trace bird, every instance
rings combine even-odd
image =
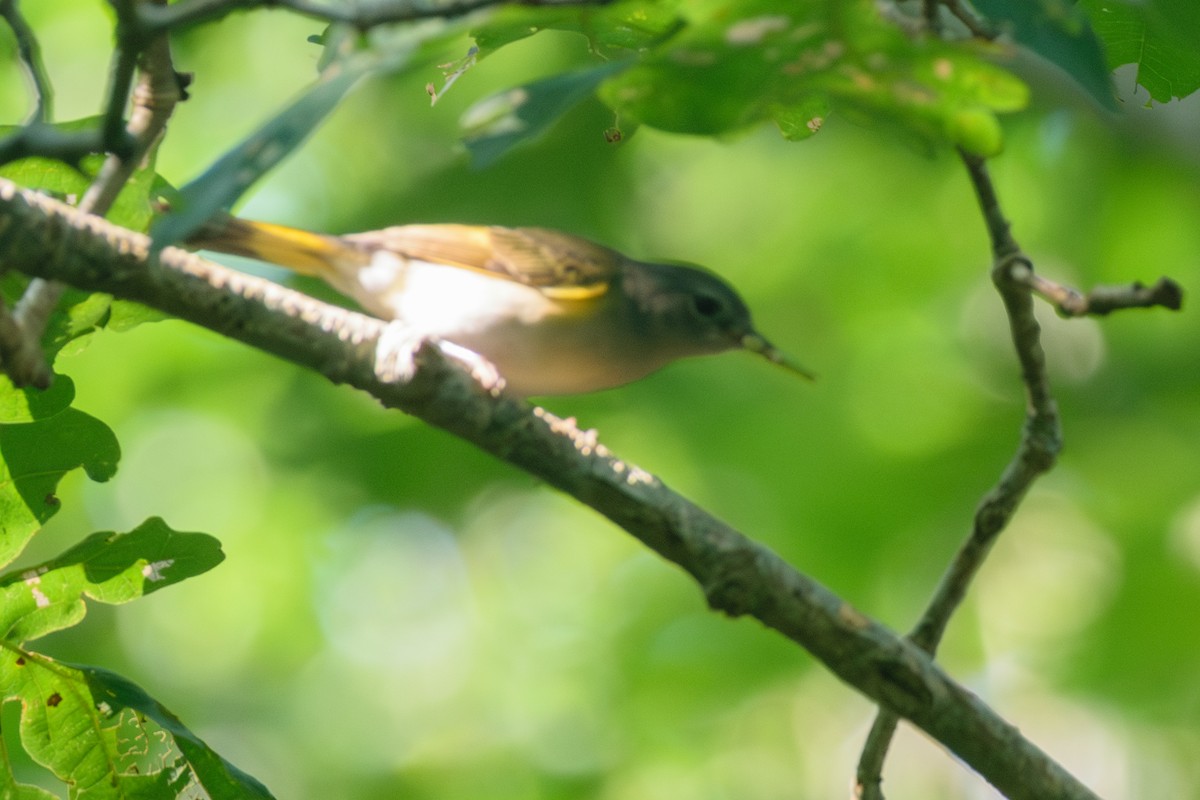
[[[645,377],[677,359],[738,349],[751,351],[807,379],[814,376],[762,336],[754,327],[748,307],[734,288],[712,272],[694,265],[640,261],[581,237],[547,228],[457,224],[410,224],[334,236],[221,213],[187,240],[189,247],[253,258],[321,279],[379,319],[400,321],[414,336],[448,342],[488,360],[504,380],[506,390],[523,397],[579,394],[614,388]]]

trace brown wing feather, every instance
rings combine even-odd
[[[620,265],[620,256],[614,251],[578,237],[540,228],[510,228],[445,224],[441,225],[410,225],[345,236],[345,240],[367,249],[385,248],[410,258],[475,270],[537,288],[549,296],[567,299],[581,299],[603,295]]]

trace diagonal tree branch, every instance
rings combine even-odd
[[[671,491],[655,477],[612,455],[591,433],[473,380],[428,343],[408,348],[400,327],[317,301],[274,284],[231,271],[175,248],[165,248],[157,261],[149,260],[149,239],[0,180],[0,262],[10,268],[142,302],[317,371],[337,383],[347,383],[372,394],[386,406],[401,409],[466,440],[589,505],[695,577],[713,608],[732,616],[750,615],[806,648],[839,677],[876,702],[913,721],[1011,798],[1094,798],[1094,794],[971,693],[948,677],[924,652],[861,613],[771,552]]]

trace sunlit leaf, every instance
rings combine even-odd
[[[53,416],[68,407],[75,398],[74,384],[68,376],[56,375],[50,387],[44,390],[28,387],[16,390],[7,376],[0,376],[0,424],[25,423]]]
[[[174,531],[159,519],[153,517],[129,533],[99,532],[43,564],[0,576],[0,623],[5,645],[0,656],[0,691],[5,699],[21,700],[21,741],[28,753],[70,787],[72,797],[151,798],[187,797],[266,798],[271,796],[260,784],[220,758],[164,708],[125,678],[97,668],[62,664],[25,649],[25,642],[79,622],[86,615],[85,596],[107,603],[123,603],[211,569],[224,558],[218,541],[207,534]]]
[[[218,540],[206,534],[173,531],[159,518],[151,518],[129,533],[97,532],[50,561],[1,576],[0,628],[8,640],[19,644],[78,622],[85,613],[84,596],[107,603],[124,603],[207,571],[224,559]]]
[[[108,320],[113,299],[108,295],[99,293],[89,293],[72,289],[65,293],[57,308],[48,321],[47,328],[42,340],[44,352],[52,364],[56,355],[69,345],[84,339],[102,328]]]
[[[111,304],[108,320],[104,326],[106,330],[117,332],[125,332],[142,324],[170,319],[170,315],[162,311],[131,301],[120,299],[114,299]]]
[[[0,425],[0,566],[11,562],[41,525],[58,511],[59,501],[55,493],[58,483],[67,472],[82,467],[93,481],[106,481],[115,473],[120,451],[114,434],[104,423],[76,409],[68,408],[50,417],[26,423]]]
[[[1001,143],[989,137],[963,136],[962,115],[989,116],[1023,107],[1028,90],[1017,78],[981,59],[971,45],[952,45],[934,40],[912,40],[879,16],[873,4],[864,1],[781,4],[772,0],[739,0],[713,6],[701,4],[710,13],[694,15],[688,28],[601,87],[601,96],[624,116],[666,130],[703,135],[717,135],[773,119],[794,139],[813,117],[812,110],[824,108],[868,122],[887,122],[899,125],[908,137],[959,145],[985,156],[995,151]]]
[[[42,191],[74,205],[78,203],[98,173],[107,156],[97,154],[85,157],[77,169],[58,160],[40,157],[30,157],[0,165],[0,176],[26,187]],[[138,231],[146,231],[153,215],[151,205],[151,191],[156,179],[153,157],[138,166],[123,187],[105,217],[115,224]],[[53,125],[59,130],[74,131],[98,128],[104,123],[102,117],[92,117]],[[0,137],[11,134],[17,128],[0,126]]]

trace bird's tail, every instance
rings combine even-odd
[[[301,274],[315,276],[328,280],[339,273],[339,265],[362,255],[358,251],[338,237],[319,234],[285,226],[242,219],[226,214],[220,214],[186,240],[188,245],[195,248],[248,257],[289,268]]]

